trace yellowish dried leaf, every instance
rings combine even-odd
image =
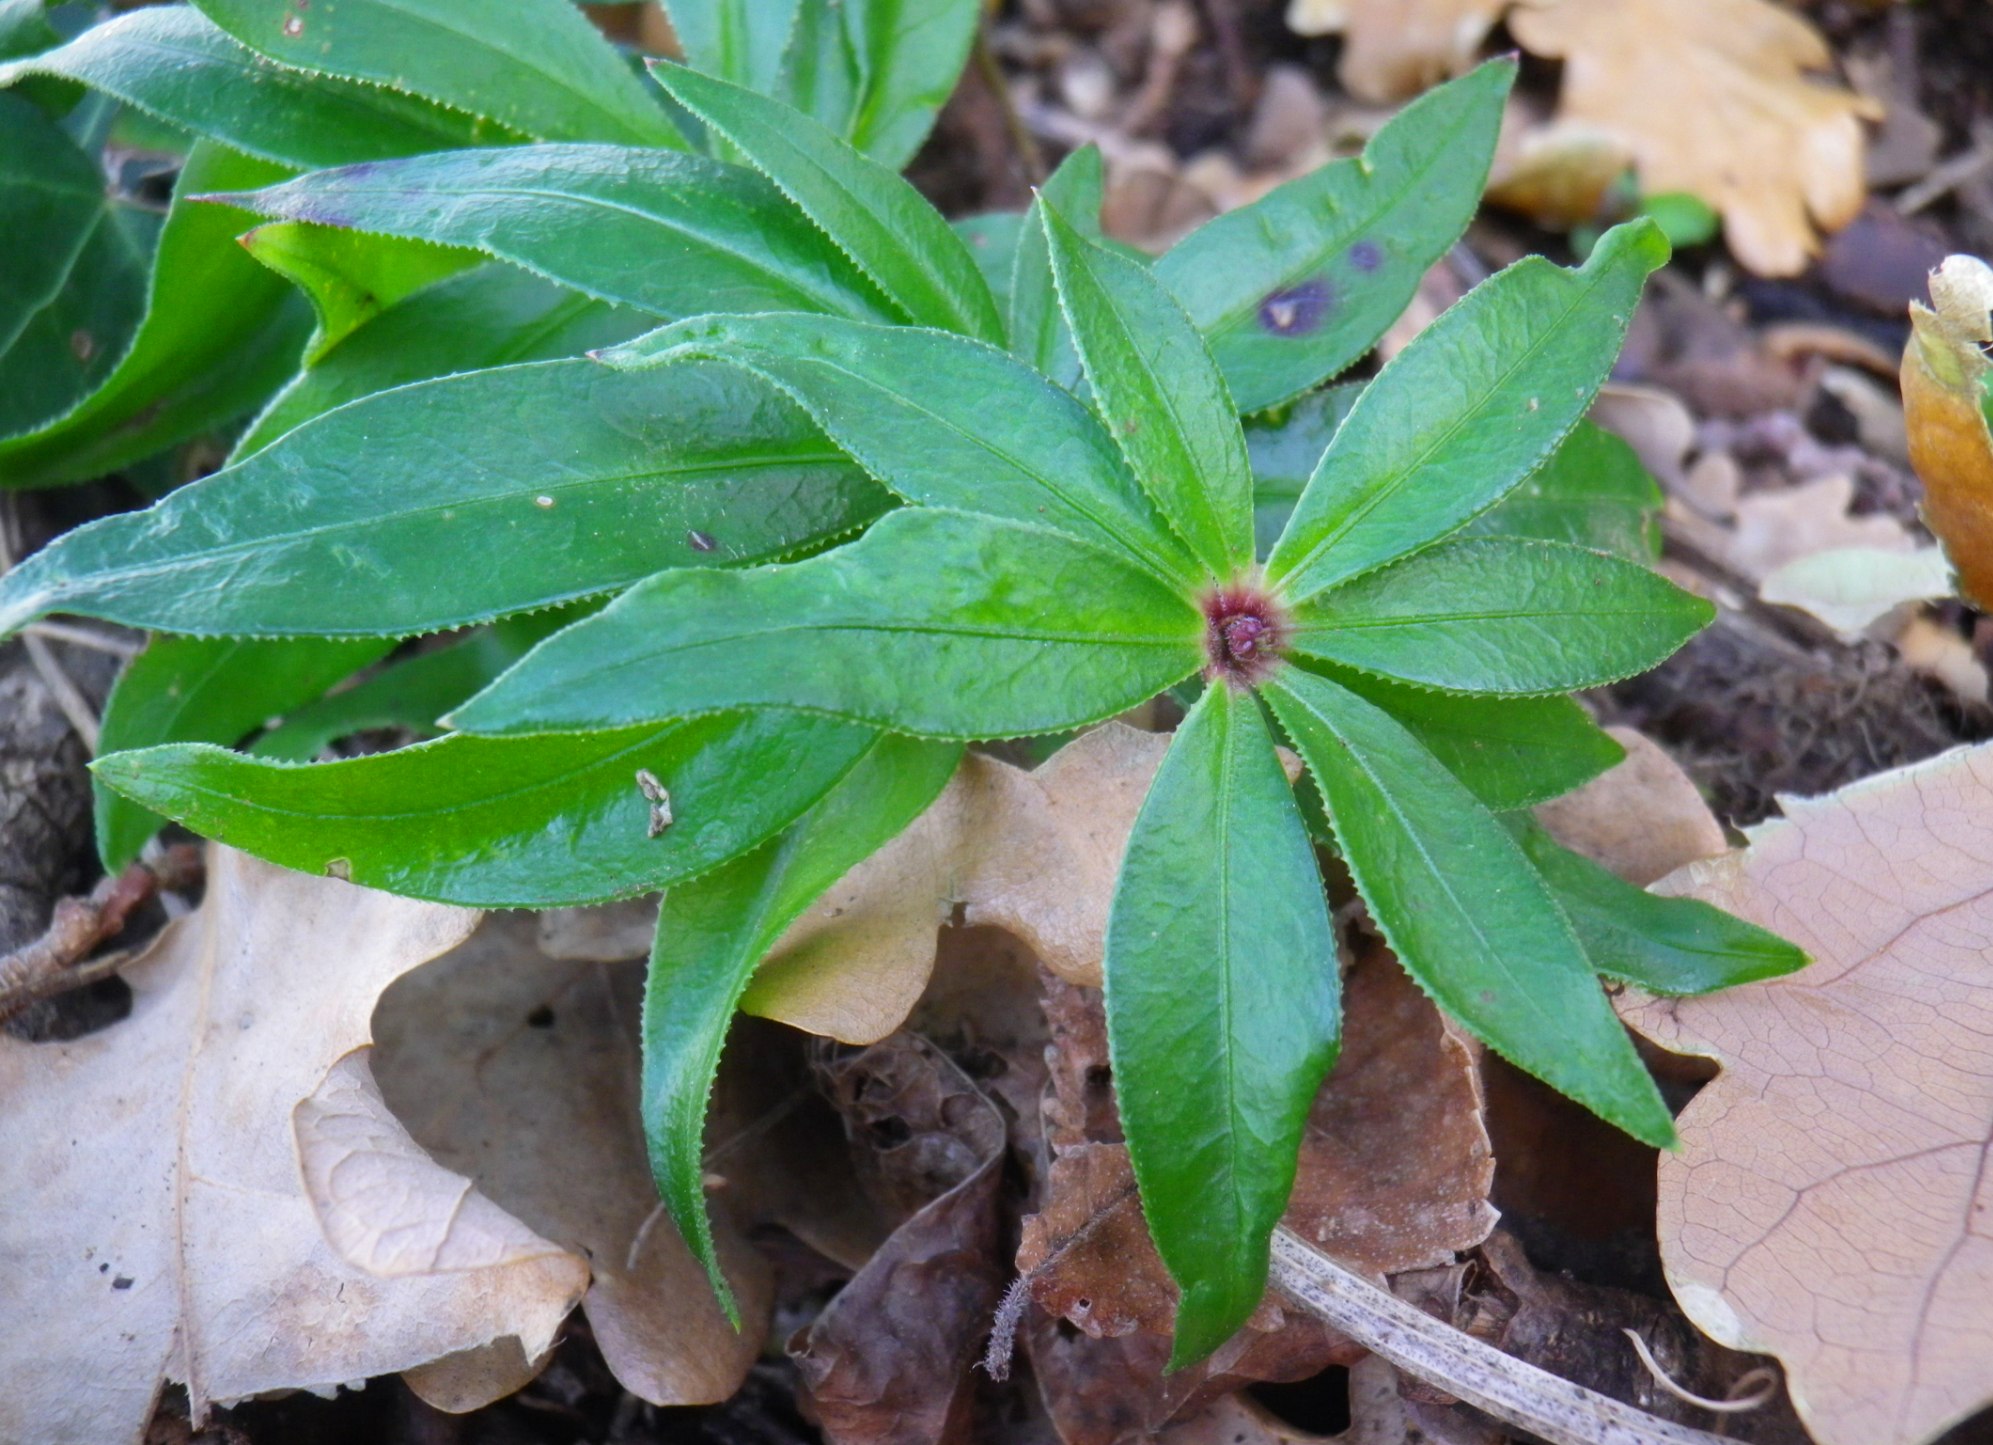
[[[1337,75],[1345,89],[1362,100],[1381,103],[1405,99],[1473,66],[1484,39],[1511,0],[1293,0],[1286,14],[1290,28],[1302,35],[1343,34],[1346,40]]]
[[[1558,118],[1621,139],[1637,166],[1643,190],[1650,194],[1682,191],[1696,195],[1723,214],[1729,247],[1743,264],[1765,275],[1796,274],[1819,248],[1815,226],[1831,232],[1853,219],[1865,199],[1863,121],[1881,118],[1874,101],[1808,75],[1829,67],[1827,43],[1807,20],[1767,0],[1521,0],[1508,16],[1510,31],[1528,50],[1566,62]]]
[[[1034,772],[971,754],[934,804],[895,840],[845,876],[789,930],[756,974],[741,1006],[749,1012],[852,1043],[873,1043],[900,1026],[925,989],[934,964],[936,931],[960,909],[966,925],[994,925],[1010,932],[1053,971],[1072,983],[1099,985],[1108,905],[1128,835],[1169,738],[1110,723],[1075,740]]]
[[[1955,567],[1962,594],[1980,606],[1993,602],[1993,442],[1983,404],[1989,364],[1982,346],[1993,339],[1988,313],[1993,307],[1993,268],[1969,256],[1952,256],[1931,277],[1932,308],[1912,302],[1913,332],[1902,359],[1901,376],[1910,460],[1925,489],[1924,516]]]
[[[1660,1157],[1659,1237],[1671,1289],[1695,1323],[1726,1346],[1780,1356],[1800,1415],[1820,1445],[1907,1445],[1928,1440],[1993,1401],[1993,911],[1993,747],[1978,745],[1864,781],[1822,800],[1786,800],[1787,817],[1751,830],[1749,848],[1671,874],[1655,891],[1698,897],[1793,939],[1815,959],[1798,974],[1697,999],[1628,999],[1622,1010],[1631,1024],[1663,1047],[1716,1060],[1721,1070],[1680,1116],[1681,1151]]]
[[[491,1204],[469,1182],[413,1149],[357,1062],[378,993],[400,974],[461,942],[480,915],[297,874],[214,848],[202,909],[170,927],[125,974],[135,993],[130,1018],[72,1043],[35,1045],[0,1036],[0,1157],[10,1171],[0,1225],[0,1317],[15,1323],[0,1359],[0,1440],[136,1442],[165,1380],[184,1382],[197,1422],[213,1402],[286,1387],[324,1389],[453,1357],[459,1364],[448,1398],[462,1409],[509,1389],[545,1350],[588,1279],[588,1264]],[[338,1203],[321,1222],[304,1181],[315,1176]]]

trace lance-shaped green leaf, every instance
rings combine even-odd
[[[289,710],[276,727],[256,738],[247,751],[258,757],[298,762],[310,762],[338,740],[363,731],[390,728],[411,731],[420,740],[443,732],[436,719],[487,685],[540,640],[576,618],[577,608],[567,607],[503,620],[444,645],[391,662],[355,685]]]
[[[1370,915],[1405,968],[1443,1008],[1502,1056],[1649,1144],[1667,1146],[1674,1138],[1670,1115],[1601,990],[1590,962],[1550,892],[1508,831],[1389,714],[1324,678],[1290,667],[1266,686],[1268,701],[1320,790],[1343,855]]]
[[[300,11],[293,0],[195,0],[205,15],[243,44],[287,67],[376,84],[491,119],[524,135],[551,140],[604,140],[663,147],[683,146],[682,139],[663,112],[601,34],[566,0],[510,0],[497,7],[484,0],[343,0]]]
[[[1093,392],[1094,404],[1137,477],[1205,565],[1224,581],[1252,565],[1252,480],[1243,435],[1222,378],[1183,310],[1142,265],[1085,240],[1041,195],[1039,203],[1061,306]]]
[[[733,368],[696,366],[655,373],[620,373],[580,360],[494,369],[402,387],[330,412],[238,463],[173,493],[147,511],[112,516],[69,533],[0,579],[0,635],[53,610],[196,635],[414,636],[617,589],[673,563],[695,567],[770,560],[860,525],[890,502],[783,397]]]
[[[95,477],[256,408],[292,370],[309,329],[308,311],[283,280],[256,264],[234,241],[246,218],[231,209],[193,204],[190,197],[211,186],[258,184],[282,172],[207,141],[191,151],[159,240],[144,318],[113,369],[68,411],[0,444],[0,478],[12,485],[46,485]]]
[[[286,639],[269,641],[157,637],[123,670],[104,710],[99,752],[119,752],[172,742],[203,742],[230,745],[384,655],[393,644],[379,640]],[[97,847],[107,871],[116,873],[131,861],[164,820],[97,783],[94,787]]]
[[[302,289],[317,315],[318,326],[305,350],[306,365],[315,361],[362,324],[409,294],[481,263],[485,259],[476,251],[294,222],[272,222],[254,228],[240,237],[241,246],[259,261]]]
[[[294,378],[276,395],[239,438],[232,459],[241,460],[304,422],[351,401],[409,383],[528,361],[579,358],[589,350],[617,343],[650,328],[654,319],[647,313],[614,306],[502,264],[493,263],[414,294],[372,318]]]
[[[0,435],[20,432],[63,412],[102,380],[128,342],[142,312],[146,276],[157,219],[107,198],[102,170],[54,121],[19,95],[0,95],[0,256],[7,258],[0,268]],[[0,466],[0,485],[17,481],[12,471]]]
[[[323,171],[248,195],[217,197],[265,216],[474,248],[596,297],[673,317],[720,311],[807,310],[897,320],[897,314],[841,252],[770,184],[751,171],[688,155],[594,145],[536,145],[372,162]]]
[[[1388,712],[1492,811],[1506,811],[1533,806],[1577,787],[1624,759],[1624,749],[1569,696],[1510,698],[1445,693],[1396,683],[1355,671],[1314,664],[1315,670]]]
[[[1463,529],[1462,535],[1509,535],[1568,542],[1647,564],[1659,555],[1660,540],[1657,519],[1664,498],[1659,487],[1627,442],[1591,423],[1582,421],[1541,469]]]
[[[757,847],[811,806],[856,762],[875,735],[834,719],[767,710],[724,714],[607,732],[520,739],[448,736],[397,751],[326,763],[277,763],[206,745],[176,744],[100,758],[95,777],[133,800],[224,843],[299,871],[327,874],[407,896],[475,907],[551,907],[637,896],[694,877]],[[667,790],[672,823],[658,831],[638,770]]]
[[[687,60],[703,72],[764,94],[773,94],[779,78],[784,51],[795,28],[799,0],[666,0],[666,10]]]
[[[1636,887],[1596,863],[1559,845],[1542,826],[1522,814],[1505,820],[1569,920],[1595,971],[1664,996],[1698,994],[1790,973],[1805,966],[1808,956],[1797,946],[1698,899],[1657,895]]]
[[[943,789],[961,757],[961,746],[882,734],[846,777],[786,832],[753,853],[665,895],[650,962],[643,1011],[642,1118],[658,1192],[732,1318],[736,1309],[715,1249],[704,1197],[704,1122],[729,1025],[754,969],[791,923],[844,874],[905,828]]]
[[[856,542],[801,563],[729,573],[666,571],[629,590],[605,610],[548,641],[448,721],[470,732],[521,733],[604,726],[736,706],[792,706],[837,714],[920,735],[969,739],[1046,733],[1110,717],[1182,679],[1199,666],[1203,617],[1191,603],[1132,562],[1058,533],[958,512],[915,508],[891,512]]]
[[[1179,1366],[1204,1357],[1243,1324],[1265,1294],[1269,1234],[1287,1205],[1306,1113],[1335,1055],[1339,1026],[1337,950],[1312,849],[1259,704],[1251,694],[1216,684],[1208,687],[1174,737],[1131,832],[1111,907],[1105,955],[1105,997],[1117,1098],[1149,1229],[1181,1292],[1172,1360]]]
[[[1098,147],[1088,144],[1069,154],[1042,186],[1043,203],[1036,196],[1025,215],[1015,252],[1009,289],[1009,334],[1011,351],[1024,362],[1064,385],[1076,380],[1079,373],[1077,356],[1059,304],[1042,215],[1042,205],[1049,204],[1089,241],[1101,240],[1099,219],[1104,193],[1104,163]]]
[[[1257,553],[1263,558],[1271,551],[1336,430],[1348,414],[1365,385],[1359,382],[1326,387],[1298,398],[1290,404],[1244,420],[1244,427],[1255,483],[1255,540]]]
[[[833,5],[814,0],[795,10],[795,26],[783,59],[777,91],[784,100],[819,121],[882,164],[897,170],[913,157],[954,88],[975,36],[980,0],[845,0]],[[786,0],[744,0],[749,5],[779,8]]]
[[[1180,301],[1209,343],[1241,412],[1252,412],[1285,400],[1346,369],[1371,348],[1410,301],[1423,274],[1458,240],[1478,206],[1516,64],[1501,58],[1425,95],[1384,125],[1359,157],[1328,164],[1200,227],[1156,261],[1155,274]]]
[[[83,31],[66,45],[0,69],[0,86],[12,85],[25,76],[42,75],[77,81],[192,132],[285,167],[311,169],[354,161],[408,155],[518,138],[500,126],[383,87],[341,80],[280,66],[239,44],[190,5],[159,5],[131,11]]]
[[[908,320],[1000,343],[1004,330],[992,296],[971,254],[934,207],[898,174],[856,150],[814,120],[777,101],[683,67],[659,64],[651,72],[668,93],[735,146],[862,269]]]
[[[643,367],[699,358],[718,359],[751,371],[801,404],[833,440],[880,481],[909,501],[1045,526],[1141,559],[1162,578],[1191,587],[1200,570],[1133,478],[1098,421],[1074,398],[1001,350],[951,333],[806,315],[700,316],[600,354],[610,366]]]
[[[1323,593],[1294,611],[1290,645],[1296,653],[1429,687],[1458,692],[1525,695],[1569,692],[1618,680],[1658,664],[1713,618],[1715,608],[1636,563],[1566,544],[1500,537],[1448,541]]]
[[[952,228],[970,251],[1001,314],[1008,315],[1012,275],[1018,243],[1025,217],[1019,212],[995,211],[959,217],[950,222]]]
[[[1667,260],[1668,246],[1658,229],[1645,221],[1609,231],[1583,268],[1572,272],[1532,256],[1483,283],[1424,331],[1371,382],[1337,431],[1268,562],[1268,577],[1295,603],[1445,536],[1500,499],[1545,461],[1582,417],[1617,355],[1646,276]]]

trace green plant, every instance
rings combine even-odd
[[[1071,157],[1024,219],[951,227],[890,169],[777,96],[677,67],[657,77],[716,156],[544,145],[367,162],[224,198],[276,221],[477,248],[599,297],[694,315],[585,358],[477,370],[380,391],[245,445],[231,466],[142,512],[82,527],[0,580],[0,632],[60,610],[186,635],[168,647],[360,646],[538,613],[544,637],[494,677],[465,666],[443,736],[388,754],[300,766],[182,742],[109,755],[97,778],[134,802],[279,863],[452,903],[547,907],[666,889],[645,1009],[645,1115],[664,1198],[725,1297],[700,1195],[702,1115],[727,1028],[756,965],[790,920],[934,799],[969,741],[1076,729],[1170,691],[1188,708],[1140,816],[1116,888],[1105,969],[1116,1086],[1148,1222],[1181,1291],[1176,1360],[1214,1348],[1258,1303],[1306,1109],[1338,1045],[1336,948],[1309,831],[1274,744],[1282,733],[1304,761],[1357,890],[1413,977],[1490,1046],[1645,1140],[1667,1143],[1671,1120],[1597,985],[1598,974],[1689,992],[1796,967],[1795,949],[1699,903],[1651,898],[1557,848],[1517,812],[1610,766],[1619,750],[1565,694],[1650,667],[1708,620],[1708,607],[1652,574],[1641,518],[1653,492],[1624,447],[1581,423],[1665,242],[1645,223],[1608,232],[1580,271],[1526,259],[1474,290],[1362,389],[1314,390],[1367,352],[1473,212],[1513,67],[1499,61],[1431,94],[1381,131],[1363,158],[1324,168],[1197,232],[1151,266],[1098,238],[1099,157]],[[639,774],[668,786],[673,822],[660,829]]]

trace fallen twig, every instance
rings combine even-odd
[[[200,878],[202,869],[199,848],[183,843],[166,849],[155,867],[135,862],[117,876],[103,878],[86,898],[65,898],[56,904],[50,924],[40,937],[0,959],[0,1022],[12,1017],[31,1003],[78,986],[111,971],[130,956],[123,953],[85,964],[92,951],[121,932],[132,911],[163,889],[185,888]]]
[[[1733,1445],[1711,1433],[1658,1418],[1533,1366],[1455,1329],[1326,1258],[1285,1228],[1276,1230],[1272,1243],[1272,1283],[1284,1296],[1398,1368],[1488,1414],[1534,1434],[1553,1445]]]

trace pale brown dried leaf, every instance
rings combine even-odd
[[[1748,849],[1687,867],[1656,890],[1702,898],[1793,939],[1815,959],[1803,972],[1700,999],[1627,999],[1627,1020],[1663,1047],[1716,1059],[1722,1070],[1680,1116],[1681,1152],[1661,1156],[1659,1225],[1665,1266],[1675,1295],[1698,1325],[1725,1345],[1780,1356],[1800,1415],[1822,1445],[1900,1445],[1927,1440],[1993,1400],[1993,1002],[1993,748],[1979,745],[1868,779],[1826,799],[1786,801],[1787,818],[1752,829]]]
[[[742,1005],[747,1011],[851,1043],[872,1043],[900,1026],[921,996],[934,967],[936,930],[960,910],[963,923],[1005,928],[1059,976],[1081,983],[1098,984],[1108,905],[1129,831],[1169,738],[1110,723],[1083,735],[1033,772],[972,753],[938,800],[898,838],[846,875],[789,930],[757,972]]]
[[[1337,77],[1353,95],[1370,102],[1400,101],[1472,67],[1485,37],[1511,0],[1292,0],[1287,11],[1288,26],[1303,36],[1338,33],[1346,37]]]
[[[1619,138],[1633,157],[1645,193],[1692,192],[1722,213],[1729,248],[1747,267],[1767,275],[1796,274],[1818,250],[1816,227],[1831,231],[1851,221],[1865,200],[1863,121],[1881,118],[1877,103],[1813,76],[1832,62],[1825,41],[1806,19],[1767,0],[1521,0],[1507,17],[1511,32],[1528,50],[1566,62],[1558,117]]]
[[[1537,819],[1564,845],[1642,887],[1694,860],[1722,854],[1728,847],[1726,835],[1692,780],[1661,747],[1632,728],[1614,727],[1607,730],[1626,750],[1624,760],[1579,788],[1536,808]]]
[[[197,1420],[212,1402],[280,1388],[318,1388],[428,1364],[515,1335],[519,1361],[540,1357],[589,1278],[587,1263],[491,1205],[464,1179],[406,1150],[405,1136],[349,1057],[367,1042],[375,998],[396,976],[461,942],[479,915],[274,868],[223,849],[211,849],[202,909],[165,930],[145,957],[124,971],[135,992],[129,1019],[72,1043],[40,1046],[0,1037],[0,1155],[11,1171],[0,1221],[0,1317],[16,1324],[0,1362],[0,1439],[136,1441],[165,1379],[184,1382]],[[352,1182],[334,1228],[392,1274],[374,1274],[342,1257],[321,1226],[301,1177],[301,1142],[318,1174]],[[474,1404],[518,1382],[490,1358],[458,1387],[457,1403]],[[317,1130],[336,1117],[347,1144]]]
[[[393,984],[377,1010],[373,1067],[384,1096],[417,1148],[470,1177],[532,1228],[587,1255],[594,1273],[582,1306],[609,1367],[626,1389],[656,1405],[705,1404],[736,1391],[759,1352],[772,1302],[767,1264],[730,1229],[724,1208],[716,1211],[715,1230],[745,1325],[737,1332],[725,1317],[678,1232],[661,1213],[645,1150],[638,1101],[642,964],[576,964],[547,957],[529,915],[492,917],[466,944]]]

